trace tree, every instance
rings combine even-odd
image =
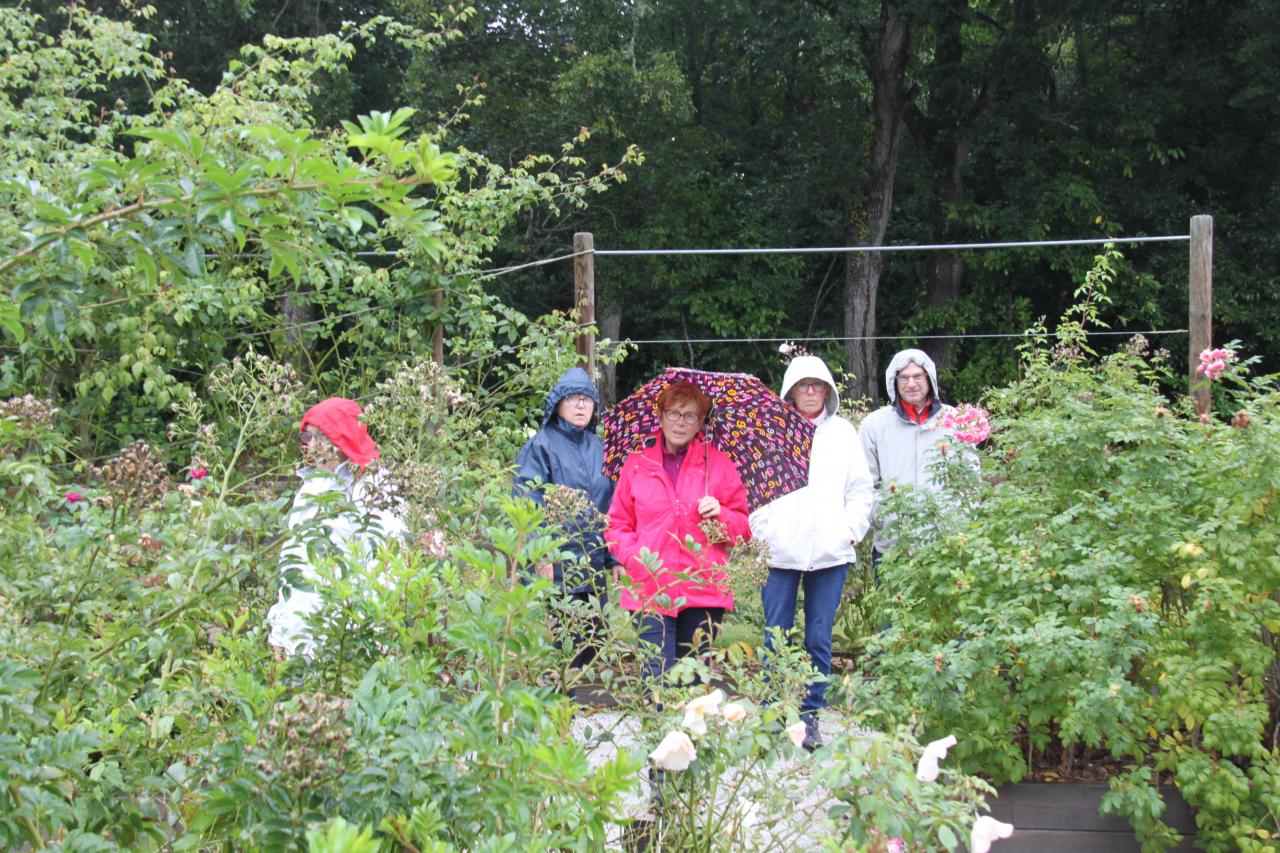
[[[156,431],[173,401],[195,394],[206,369],[249,346],[303,346],[321,383],[340,382],[349,394],[374,381],[394,355],[423,348],[420,325],[447,325],[460,339],[493,325],[496,306],[478,296],[473,271],[517,212],[533,205],[575,205],[622,176],[616,166],[586,173],[570,142],[558,156],[532,155],[511,168],[498,168],[466,149],[450,155],[438,147],[439,129],[410,136],[411,110],[370,114],[335,131],[314,126],[308,101],[328,71],[343,67],[375,26],[307,40],[274,39],[244,49],[224,83],[207,97],[167,74],[147,35],[77,7],[56,36],[41,36],[39,17],[16,9],[2,12],[10,74],[0,82],[0,121],[4,126],[0,269],[6,274],[8,327],[23,339],[6,361],[6,383],[24,391],[38,383],[77,418],[87,447],[118,429],[121,437]],[[93,100],[121,79],[151,92],[143,109],[95,110]],[[318,317],[304,328],[275,310],[284,291],[315,307]],[[357,252],[398,247],[394,263],[369,264]],[[445,292],[444,312],[433,306],[432,292]]]

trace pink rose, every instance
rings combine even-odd
[[[1199,362],[1196,368],[1196,374],[1202,376],[1210,381],[1217,381],[1226,370],[1227,366],[1235,360],[1235,352],[1228,348],[1212,348],[1203,350],[1199,355]]]
[[[189,472],[191,479],[198,480],[204,479],[208,474],[207,468],[203,467],[192,467]]]
[[[71,491],[71,492],[66,493],[65,498],[68,503],[75,504],[83,501],[84,497],[78,492]]]
[[[943,428],[953,430],[956,438],[961,441],[973,445],[980,444],[988,438],[991,432],[988,412],[980,407],[965,403],[954,410],[946,412],[940,420],[940,424]]]

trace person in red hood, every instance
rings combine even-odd
[[[289,538],[281,550],[282,577],[277,601],[268,612],[269,640],[280,656],[299,654],[310,659],[324,638],[315,634],[313,617],[324,605],[319,589],[325,578],[311,558],[341,561],[346,572],[374,564],[378,548],[407,534],[407,527],[394,499],[387,505],[392,492],[381,470],[370,465],[380,457],[379,449],[360,420],[362,408],[350,399],[331,397],[307,410],[300,424],[299,433],[305,466],[299,473],[303,480],[286,520]],[[344,499],[336,502],[320,496],[339,492]]]
[[[746,491],[735,465],[725,454],[705,442],[700,433],[711,403],[695,384],[675,381],[662,390],[657,400],[661,428],[644,449],[632,453],[623,465],[611,504],[606,540],[615,559],[622,608],[635,612],[641,640],[654,647],[644,662],[646,672],[656,678],[671,668],[680,657],[703,652],[710,644],[725,612],[733,608],[733,596],[721,567],[727,562],[726,544],[750,538]],[[721,523],[723,535],[710,542],[702,524],[708,519]],[[695,551],[685,546],[690,537],[700,547]]]

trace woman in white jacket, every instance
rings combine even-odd
[[[786,633],[793,628],[800,586],[804,588],[804,645],[814,666],[823,676],[810,684],[801,705],[801,716],[807,727],[803,746],[810,751],[822,745],[816,713],[825,705],[826,682],[831,670],[832,628],[850,564],[856,560],[856,544],[868,533],[873,496],[873,483],[855,426],[837,415],[839,397],[830,371],[819,357],[801,356],[791,360],[784,377],[780,395],[816,425],[806,486],[758,509],[750,518],[753,536],[767,543],[770,551],[770,574],[762,592],[766,629],[766,649],[772,648],[774,628]]]

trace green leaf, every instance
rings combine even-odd
[[[25,340],[26,334],[20,318],[20,308],[11,298],[5,298],[0,304],[0,324],[19,344]]]

